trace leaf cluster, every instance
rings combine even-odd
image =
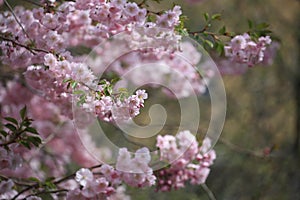
[[[8,150],[10,145],[16,143],[20,144],[29,149],[33,148],[32,147],[32,146],[37,147],[42,143],[42,141],[37,130],[33,127],[32,126],[32,122],[33,120],[27,116],[27,109],[25,105],[19,112],[20,120],[15,119],[17,118],[9,117],[4,117],[4,123],[0,122],[0,142],[1,140],[0,146]]]

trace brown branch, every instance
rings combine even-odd
[[[15,14],[12,8],[8,2],[6,1],[8,0],[4,0],[4,3],[8,8],[12,14],[18,24],[21,28],[24,33],[31,42],[33,41],[31,39],[25,30],[21,23]]]
[[[52,183],[56,185],[72,178],[74,178],[74,177],[76,173],[77,172],[73,173],[56,181]],[[91,170],[98,168],[99,168],[103,165],[101,164],[97,165],[96,165],[89,168]]]
[[[25,188],[19,192],[17,192],[19,193],[15,195],[12,199],[13,200],[17,199],[18,196],[19,198],[19,196],[27,191],[31,190],[29,189],[37,188],[39,185],[39,183],[36,183],[36,184],[29,186]]]
[[[22,190],[11,199],[13,200],[17,199],[20,195],[30,190],[35,188],[39,188],[40,187],[40,183],[37,183],[33,185],[30,185]],[[75,177],[76,172],[73,173],[67,176],[57,180],[58,181],[54,181],[53,184],[57,185],[63,182],[73,178]],[[98,165],[96,165],[89,168],[91,170],[98,168],[102,166],[102,164]],[[55,191],[42,191],[41,195],[42,194],[46,192],[47,193],[55,193]],[[36,194],[32,194],[28,196],[27,197],[39,194],[40,193],[34,193]],[[56,190],[59,191],[69,191],[67,190],[61,189],[63,190]],[[43,184],[42,186],[44,186]]]
[[[14,137],[8,141],[3,143],[0,143],[0,147],[7,146],[11,144],[16,143],[16,141],[21,135],[21,134],[25,132],[25,130],[18,130],[14,135]]]
[[[37,48],[31,47],[28,46],[15,41],[15,40],[5,37],[1,35],[0,34],[0,39],[5,41],[10,42],[15,45],[21,47],[25,48],[26,49],[31,52],[31,53],[36,54],[35,51],[37,52],[50,53],[49,51]]]
[[[51,190],[49,191],[45,190],[38,192],[37,192],[33,194],[28,195],[22,200],[25,200],[30,197],[33,196],[44,194],[51,194],[56,193],[67,192],[70,190],[64,189],[61,189],[57,190]]]
[[[73,173],[56,181],[52,183],[54,183],[56,185],[70,179],[75,177],[76,172],[74,173]]]

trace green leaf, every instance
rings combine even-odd
[[[204,17],[207,22],[209,18],[209,14],[208,13],[204,13]]]
[[[49,181],[50,182],[45,182],[46,188],[51,190],[52,189],[56,189],[57,188],[55,184]]]
[[[156,15],[150,15],[147,17],[147,21],[150,22],[155,22],[157,18]]]
[[[79,82],[73,81],[71,84],[72,89],[75,89],[77,87],[78,83]]]
[[[253,27],[253,22],[250,20],[248,20],[248,25],[249,29],[252,29]]]
[[[38,147],[42,142],[42,140],[38,137],[33,136],[29,136],[27,139],[28,142],[31,143],[36,147]]]
[[[19,113],[22,119],[24,120],[26,116],[27,110],[26,106],[24,106],[20,111]]]
[[[103,90],[103,91],[105,95],[106,96],[110,96],[112,92],[112,89],[109,85],[107,88],[106,86]]]
[[[116,77],[111,80],[111,84],[114,84],[121,80],[121,78],[120,77]]]
[[[215,47],[214,46],[214,44],[209,40],[205,40],[205,43],[211,48]]]
[[[64,83],[70,82],[72,79],[64,79],[63,82]]]
[[[7,121],[11,122],[16,125],[18,125],[18,121],[15,119],[11,117],[5,117],[4,119]]]
[[[214,20],[221,20],[221,14],[216,14],[212,15],[211,19]]]
[[[47,178],[46,178],[45,182],[51,182],[56,179],[54,178],[56,177],[49,177]]]
[[[14,132],[18,129],[15,127],[16,126],[10,123],[6,123],[8,124],[4,124],[6,125],[4,126],[13,132]]]
[[[264,22],[262,23],[261,23],[257,25],[256,26],[257,31],[258,30],[262,30],[268,28],[269,26],[270,25]]]
[[[223,55],[224,51],[224,44],[220,42],[219,42],[214,45],[216,45],[216,49],[219,54],[219,55]]]
[[[84,95],[81,95],[78,102],[77,101],[77,106],[79,106],[83,104],[84,102],[85,104],[86,97],[85,93]]]
[[[36,183],[40,182],[40,180],[34,177],[29,177],[28,180],[34,182],[38,182]]]
[[[23,140],[19,142],[19,143],[30,150],[31,149],[30,144],[29,142]]]
[[[182,29],[178,30],[178,33],[183,36],[189,36],[189,34],[187,30],[185,29]]]
[[[100,80],[98,84],[100,84],[101,85],[106,84],[107,81],[104,79],[102,80]]]
[[[33,133],[34,134],[38,134],[37,130],[35,128],[31,127],[28,127],[24,130],[27,132]]]
[[[72,93],[76,95],[82,94],[86,93],[85,92],[81,90],[77,90]]]
[[[2,130],[0,130],[1,136],[2,134],[5,138],[8,134],[6,131]]]
[[[224,35],[225,35],[226,31],[226,27],[224,26],[219,30],[219,34]]]

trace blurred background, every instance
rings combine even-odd
[[[218,156],[207,181],[207,185],[217,199],[225,200],[240,199],[244,200],[257,199],[272,200],[293,199],[300,199],[300,147],[299,143],[300,125],[300,71],[299,67],[300,25],[300,2],[296,0],[266,0],[262,1],[256,0],[204,0],[196,4],[187,3],[187,1],[174,1],[183,7],[183,13],[188,17],[187,28],[193,31],[200,30],[204,25],[203,13],[207,12],[211,14],[222,13],[222,20],[221,24],[225,24],[228,30],[238,33],[246,32],[248,27],[246,20],[250,19],[258,23],[263,22],[269,23],[274,36],[278,36],[280,40],[280,49],[272,65],[268,66],[255,66],[242,75],[228,75],[223,77],[227,95],[227,115],[224,128],[220,139],[215,148]],[[207,192],[200,186],[190,186],[183,189],[167,193],[155,193],[154,190],[131,189],[132,199],[192,199],[209,199]],[[159,4],[152,4],[157,11],[172,7],[172,1],[163,1]]]

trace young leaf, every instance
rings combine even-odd
[[[19,142],[19,143],[30,150],[31,149],[30,144],[28,141],[25,141],[23,140]]]
[[[221,14],[217,14],[219,13],[212,15],[211,19],[214,20],[221,20]]]
[[[221,35],[225,35],[226,31],[226,27],[224,25],[219,31],[220,36]]]
[[[8,134],[6,131],[2,130],[0,130],[1,136],[2,134],[5,138]]]
[[[56,189],[56,185],[50,181],[46,181],[45,184],[47,189],[51,190],[52,189]]]
[[[76,95],[82,94],[86,93],[85,92],[81,90],[77,90],[72,93]]]
[[[269,24],[268,24],[264,22],[259,24],[256,26],[257,31],[258,30],[262,30],[265,29],[269,27]]]
[[[38,137],[33,136],[29,136],[27,139],[29,143],[31,143],[36,147],[38,147],[42,142],[42,140]]]
[[[204,13],[204,17],[207,22],[209,18],[209,14],[208,13]]]
[[[36,183],[40,182],[40,180],[34,177],[29,177],[28,180],[34,182],[38,182]]]
[[[35,128],[31,127],[28,127],[24,130],[27,132],[33,133],[34,134],[38,134],[37,130]]]
[[[15,125],[8,123],[4,125],[6,126],[5,127],[12,131],[13,132],[17,130],[17,127],[16,129]]]
[[[214,46],[214,44],[209,40],[205,40],[205,43],[211,48],[215,47]]]
[[[24,106],[20,111],[19,113],[22,119],[24,120],[26,116],[27,110],[26,106]]]
[[[15,119],[11,117],[5,117],[4,119],[7,121],[11,122],[16,125],[18,125],[18,121]]]
[[[70,82],[72,79],[64,79],[63,82],[64,83]]]
[[[103,85],[107,83],[108,82],[104,79],[100,80],[98,83],[99,85]]]
[[[79,83],[75,81],[74,80],[71,84],[72,89],[76,88],[78,84]]]
[[[253,27],[253,22],[250,20],[248,20],[248,25],[249,29],[252,29]]]

